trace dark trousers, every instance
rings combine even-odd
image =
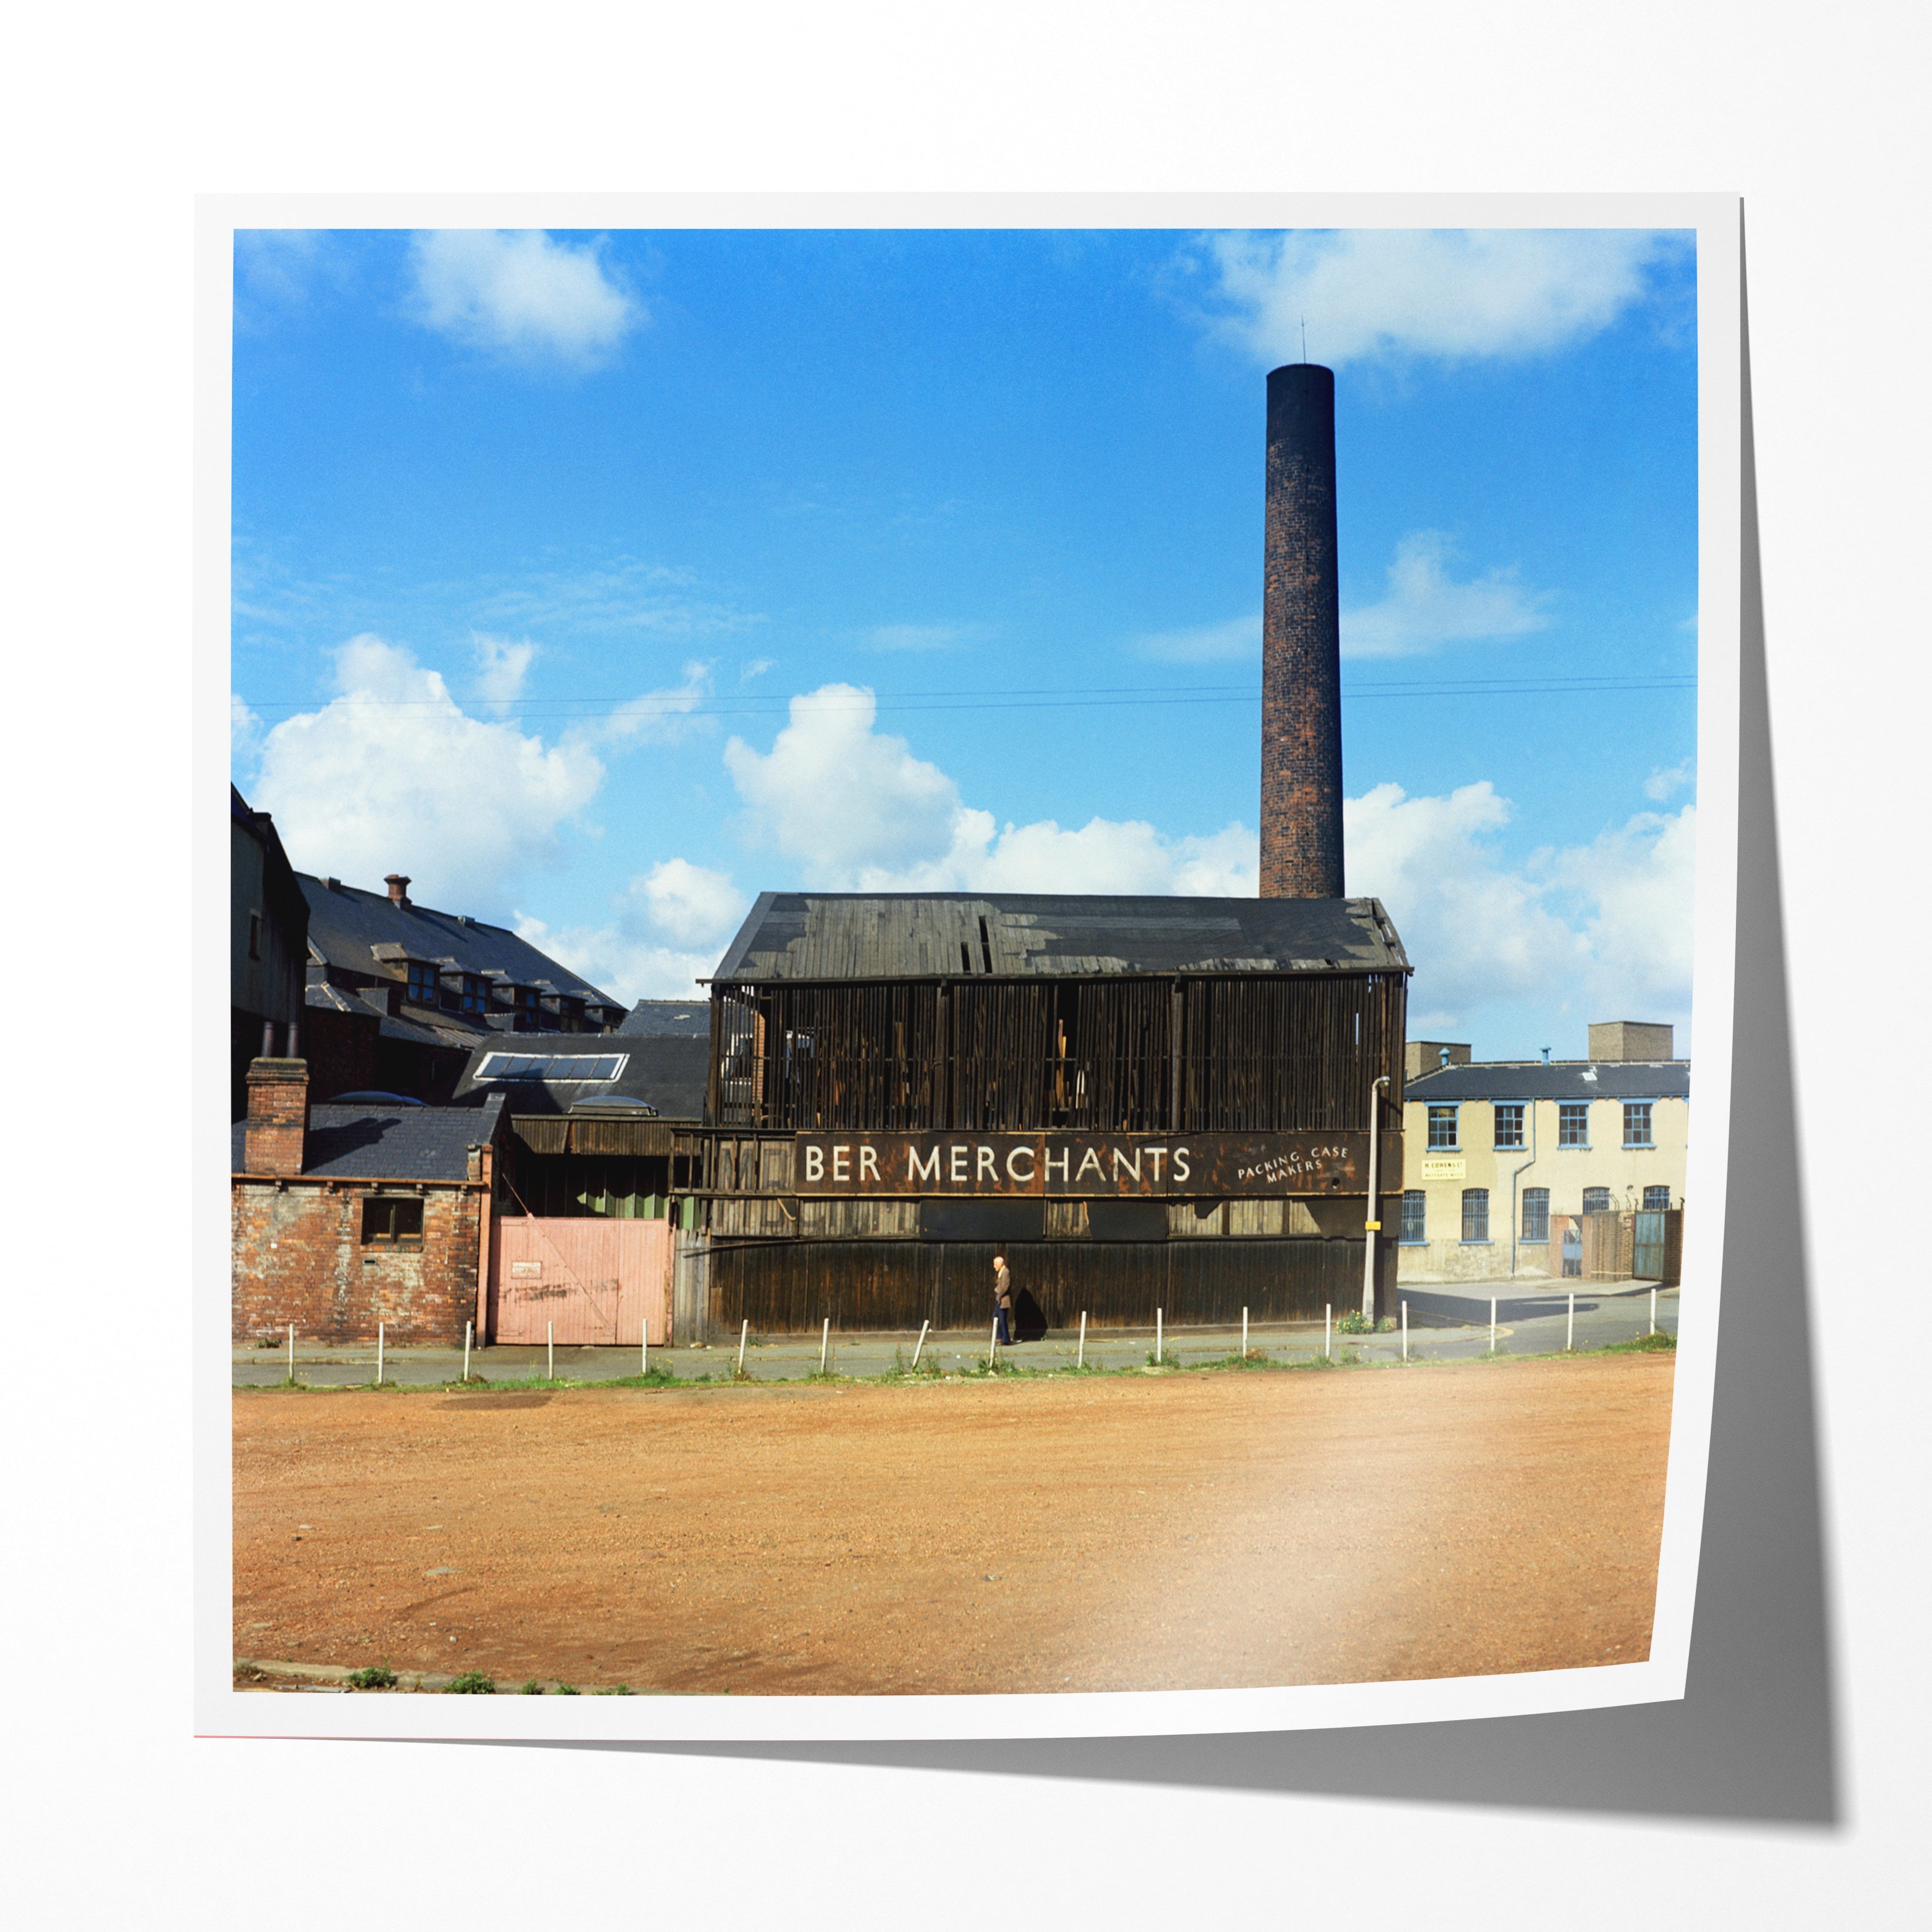
[[[1005,1307],[997,1307],[996,1311],[996,1331],[998,1342],[1003,1346],[1011,1346],[1012,1341],[1009,1312]]]

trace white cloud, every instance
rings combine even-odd
[[[262,722],[238,694],[230,692],[230,706],[231,767],[238,771],[245,771],[259,754],[263,736]]]
[[[875,626],[864,634],[864,641],[874,650],[885,652],[916,652],[950,649],[969,641],[980,632],[980,627],[974,625],[896,623]]]
[[[1346,868],[1349,892],[1379,898],[1388,908],[1417,970],[1412,984],[1410,1032],[1466,1037],[1472,1012],[1500,1003],[1533,1004],[1543,1012],[1565,1007],[1580,1018],[1652,1018],[1683,1024],[1689,1016],[1694,808],[1670,817],[1640,814],[1586,846],[1543,849],[1518,868],[1498,856],[1494,839],[1514,815],[1511,805],[1485,780],[1442,796],[1409,796],[1391,783],[1344,803]],[[1526,1054],[1538,1042],[1516,1042],[1497,1050]]]
[[[876,700],[871,690],[835,683],[791,699],[788,724],[778,731],[770,752],[760,754],[734,736],[724,748],[725,766],[747,808],[754,838],[800,861],[806,884],[830,889],[885,890],[858,882],[938,860],[950,849],[961,799],[954,782],[936,766],[914,758],[904,738],[875,734]]]
[[[479,632],[472,638],[478,691],[485,701],[501,712],[521,694],[530,665],[536,653],[537,646],[527,640],[514,643]]]
[[[487,914],[502,904],[519,875],[559,862],[560,827],[589,803],[602,781],[603,766],[586,745],[571,742],[550,747],[510,725],[470,717],[453,701],[440,675],[418,665],[409,650],[364,633],[335,652],[338,696],[317,712],[297,715],[277,724],[263,739],[253,803],[273,812],[286,848],[296,866],[371,886],[391,870],[412,877],[412,896],[447,910]]]
[[[1424,357],[1447,360],[1532,356],[1562,348],[1595,334],[1647,294],[1652,266],[1682,245],[1659,232],[1606,229],[1588,230],[1362,230],[1218,234],[1205,238],[1192,258],[1213,276],[1210,326],[1262,364],[1302,359],[1302,321],[1307,322],[1307,358],[1330,366],[1380,358]]]
[[[1220,622],[1142,635],[1134,641],[1141,656],[1156,660],[1177,662],[1218,662],[1258,658],[1262,647],[1262,614],[1258,610],[1247,616],[1232,618]]]
[[[727,874],[695,866],[679,857],[658,862],[650,872],[632,881],[632,894],[641,898],[650,928],[683,942],[705,941],[727,938],[742,921],[749,902]]]
[[[1237,826],[1211,836],[1171,838],[1144,822],[1094,820],[1076,830],[1048,820],[1001,828],[991,813],[966,805],[953,778],[912,754],[904,739],[875,731],[876,704],[870,690],[836,684],[792,699],[789,720],[764,754],[734,737],[725,748],[724,761],[746,808],[747,827],[754,840],[797,859],[806,886],[832,890],[1039,890],[1216,894],[1254,892],[1258,879],[1255,835]]]
[[[1513,568],[1492,568],[1479,578],[1461,583],[1451,580],[1444,566],[1450,544],[1442,532],[1420,530],[1402,537],[1388,571],[1385,595],[1376,603],[1341,612],[1341,654],[1349,658],[1392,657],[1419,654],[1444,643],[1516,638],[1546,627],[1549,593],[1524,590]]]
[[[767,658],[758,658],[744,662],[740,666],[740,680],[741,686],[751,682],[776,668],[777,661]]]
[[[648,692],[622,703],[608,716],[576,728],[585,738],[618,748],[639,743],[670,744],[680,740],[691,728],[694,716],[711,689],[709,668],[694,660],[684,664],[681,685]]]
[[[1676,791],[1695,784],[1696,761],[1694,757],[1688,757],[1672,769],[1654,769],[1642,785],[1645,796],[1659,802],[1668,800]]]
[[[552,928],[540,920],[519,912],[514,922],[518,934],[602,988],[630,1002],[644,998],[685,998],[694,993],[696,980],[712,974],[748,908],[749,899],[727,875],[674,857],[633,879],[610,925]]]
[[[412,239],[412,308],[418,320],[467,346],[524,356],[549,357],[576,367],[590,368],[604,360],[634,325],[646,318],[643,308],[609,277],[598,257],[598,246],[561,244],[541,231],[442,230],[419,232]]]

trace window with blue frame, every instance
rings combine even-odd
[[[1652,1136],[1652,1102],[1627,1101],[1623,1104],[1624,1131],[1623,1144],[1626,1148],[1648,1148],[1654,1144]]]
[[[1550,1191],[1546,1187],[1526,1188],[1522,1196],[1522,1240],[1527,1244],[1544,1244],[1549,1240]]]
[[[1559,1104],[1558,1141],[1558,1147],[1586,1148],[1588,1145],[1588,1102],[1564,1102]]]
[[[1594,1186],[1584,1189],[1582,1198],[1582,1211],[1586,1214],[1610,1211],[1612,1204],[1610,1191],[1607,1187]]]
[[[1671,1190],[1668,1185],[1652,1185],[1644,1188],[1642,1205],[1645,1211],[1668,1211],[1670,1207]]]
[[[1417,1245],[1426,1244],[1426,1194],[1423,1190],[1406,1190],[1402,1195],[1400,1240],[1401,1244]]]
[[[1525,1145],[1525,1103],[1499,1103],[1494,1105],[1494,1147],[1498,1150],[1520,1148]]]
[[[1462,1242],[1465,1244],[1486,1244],[1490,1241],[1489,1222],[1489,1191],[1486,1189],[1465,1189],[1462,1194]]]
[[[1459,1145],[1457,1128],[1458,1108],[1455,1105],[1430,1104],[1427,1112],[1427,1146],[1431,1150],[1443,1149],[1456,1150]]]

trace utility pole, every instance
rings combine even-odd
[[[1375,1284],[1376,1258],[1376,1235],[1380,1230],[1378,1179],[1378,1156],[1381,1090],[1389,1084],[1388,1075],[1378,1076],[1372,1085],[1369,1120],[1368,1195],[1365,1219],[1365,1256],[1361,1314],[1364,1321],[1372,1327],[1375,1319]]]

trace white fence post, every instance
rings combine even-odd
[[[998,1337],[998,1318],[996,1312],[989,1332],[989,1348],[988,1363],[989,1370],[996,1365]]]
[[[290,1323],[288,1328],[288,1378],[292,1384],[296,1378],[295,1346],[295,1330],[293,1323]]]
[[[915,1347],[915,1352],[911,1366],[915,1371],[919,1365],[924,1340],[930,1326],[929,1320],[922,1322],[921,1331]]]
[[[1495,1352],[1496,1343],[1497,1309],[1497,1298],[1492,1296],[1490,1330],[1490,1349],[1492,1354]]]
[[[1163,1348],[1162,1310],[1157,1306],[1156,1312],[1156,1344],[1155,1353],[1155,1360],[1157,1366],[1162,1360]]]
[[[547,1322],[547,1379],[554,1381],[554,1320]]]
[[[748,1318],[741,1318],[741,1336],[736,1366],[739,1373],[743,1373],[744,1358],[748,1332]]]
[[[376,1379],[376,1385],[380,1386],[383,1378],[383,1370],[386,1324],[379,1321],[378,1353]]]
[[[1324,1357],[1332,1360],[1332,1304],[1324,1304]]]
[[[1248,1351],[1249,1309],[1244,1305],[1243,1310],[1242,1326],[1242,1336],[1240,1352],[1241,1358],[1245,1360]]]
[[[1566,1352],[1574,1351],[1574,1336],[1575,1291],[1570,1291],[1568,1296],[1568,1308],[1566,1333]]]
[[[1408,1305],[1405,1298],[1401,1304],[1402,1321],[1402,1355],[1405,1363],[1408,1358]]]
[[[649,1376],[648,1354],[648,1312],[640,1313],[640,1379]]]
[[[1087,1311],[1082,1310],[1081,1318],[1078,1348],[1076,1360],[1076,1367],[1084,1367],[1084,1349],[1088,1318]]]
[[[829,1316],[824,1318],[822,1330],[820,1365],[819,1372],[822,1375],[826,1373],[829,1348]]]
[[[1657,1290],[1654,1286],[1650,1292],[1650,1322],[1649,1332],[1653,1336],[1657,1331],[1656,1311]]]
[[[466,1384],[469,1378],[470,1356],[473,1326],[473,1321],[466,1321],[462,1379]]]

